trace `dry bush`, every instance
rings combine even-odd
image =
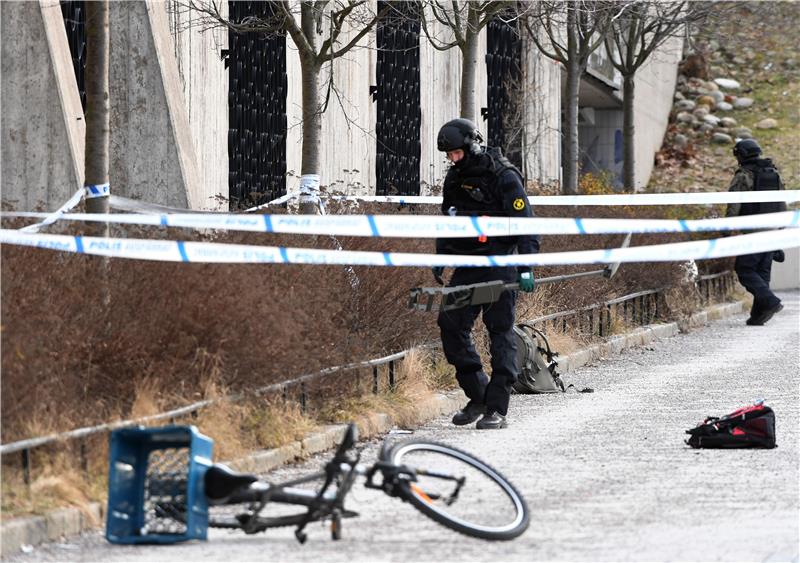
[[[32,436],[31,421],[46,420],[52,430],[62,430],[177,407],[207,395],[210,372],[218,388],[233,392],[286,380],[324,368],[394,352],[438,339],[435,315],[407,309],[408,289],[433,283],[428,268],[349,267],[305,265],[243,265],[163,263],[134,260],[110,260],[5,244],[2,248],[2,441],[7,442]],[[626,293],[661,287],[681,287],[683,272],[677,263],[623,264],[614,279],[592,278],[540,287],[533,295],[520,295],[518,314],[520,320],[597,303]],[[117,236],[198,240],[248,244],[410,252],[433,252],[433,240],[316,237],[129,227],[114,229]],[[663,217],[671,211],[666,208],[608,208],[539,207],[538,216]],[[541,252],[612,247],[620,245],[622,235],[590,236],[544,236]],[[341,204],[328,206],[333,213],[346,208],[359,213],[438,214],[438,206],[425,205]],[[591,270],[600,266],[537,267],[537,277]],[[687,235],[634,235],[633,245],[689,239]],[[80,227],[59,224],[49,227],[50,232],[80,232]],[[346,385],[325,391],[336,396],[350,391]]]

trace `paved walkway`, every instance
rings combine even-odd
[[[491,543],[459,536],[422,517],[411,506],[356,486],[350,505],[363,515],[357,520],[345,521],[343,541],[332,543],[326,528],[312,524],[306,545],[298,545],[289,529],[256,536],[214,531],[210,541],[163,547],[124,547],[108,545],[99,533],[89,534],[72,543],[43,546],[9,561],[87,561],[385,561],[522,561],[545,560],[592,561],[799,560],[800,462],[798,451],[800,428],[800,292],[782,293],[786,308],[764,327],[747,327],[741,315],[569,373],[566,379],[579,387],[592,386],[596,393],[514,397],[507,430],[490,432],[452,427],[446,419],[439,419],[414,432],[417,437],[449,442],[484,458],[512,478],[525,495],[532,510],[532,525],[525,535],[510,543]],[[763,397],[777,413],[777,450],[693,450],[683,444],[684,432],[706,416],[723,414]],[[319,458],[302,467],[282,469],[275,477],[284,477],[320,462]]]

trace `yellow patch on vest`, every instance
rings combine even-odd
[[[523,209],[525,205],[524,199],[518,198],[514,200],[513,205],[513,209],[517,211],[519,211]]]

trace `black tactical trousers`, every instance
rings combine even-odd
[[[751,315],[756,315],[763,311],[774,307],[780,303],[780,299],[771,291],[769,286],[774,252],[769,252],[750,254],[736,257],[735,268],[739,281],[754,298]]]
[[[518,375],[516,340],[513,331],[515,312],[516,292],[504,291],[497,302],[440,312],[438,319],[445,358],[455,367],[457,381],[471,401],[486,405],[487,411],[493,411],[506,416],[511,388]],[[457,268],[448,286],[462,285],[497,280],[511,282],[516,280],[516,268]],[[491,380],[487,377],[471,337],[471,330],[480,312],[489,335],[492,373]]]

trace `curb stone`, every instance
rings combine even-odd
[[[105,507],[102,503],[91,503],[83,510],[74,507],[59,509],[47,512],[44,516],[17,518],[2,523],[0,530],[0,553],[4,557],[25,549],[25,546],[33,546],[67,537],[76,535],[84,531],[97,528],[103,520]]]
[[[25,517],[8,520],[0,524],[0,555],[7,556],[26,548],[98,528],[105,515],[105,506],[100,503],[91,503],[88,507],[88,514],[77,508],[67,508],[50,511],[44,516]],[[565,373],[587,364],[654,341],[674,336],[691,328],[703,326],[711,321],[728,318],[740,313],[745,309],[742,301],[711,306],[680,321],[642,327],[625,334],[613,336],[606,341],[558,358],[560,373]],[[325,426],[307,435],[302,439],[274,449],[256,452],[244,458],[233,461],[229,464],[242,471],[266,473],[288,463],[331,449],[339,443],[347,426],[343,424]],[[455,412],[464,404],[465,398],[461,389],[444,393],[437,393],[425,399],[419,406],[421,418],[426,420]],[[389,433],[395,425],[391,416],[384,413],[373,413],[360,421],[359,428],[363,438]]]

